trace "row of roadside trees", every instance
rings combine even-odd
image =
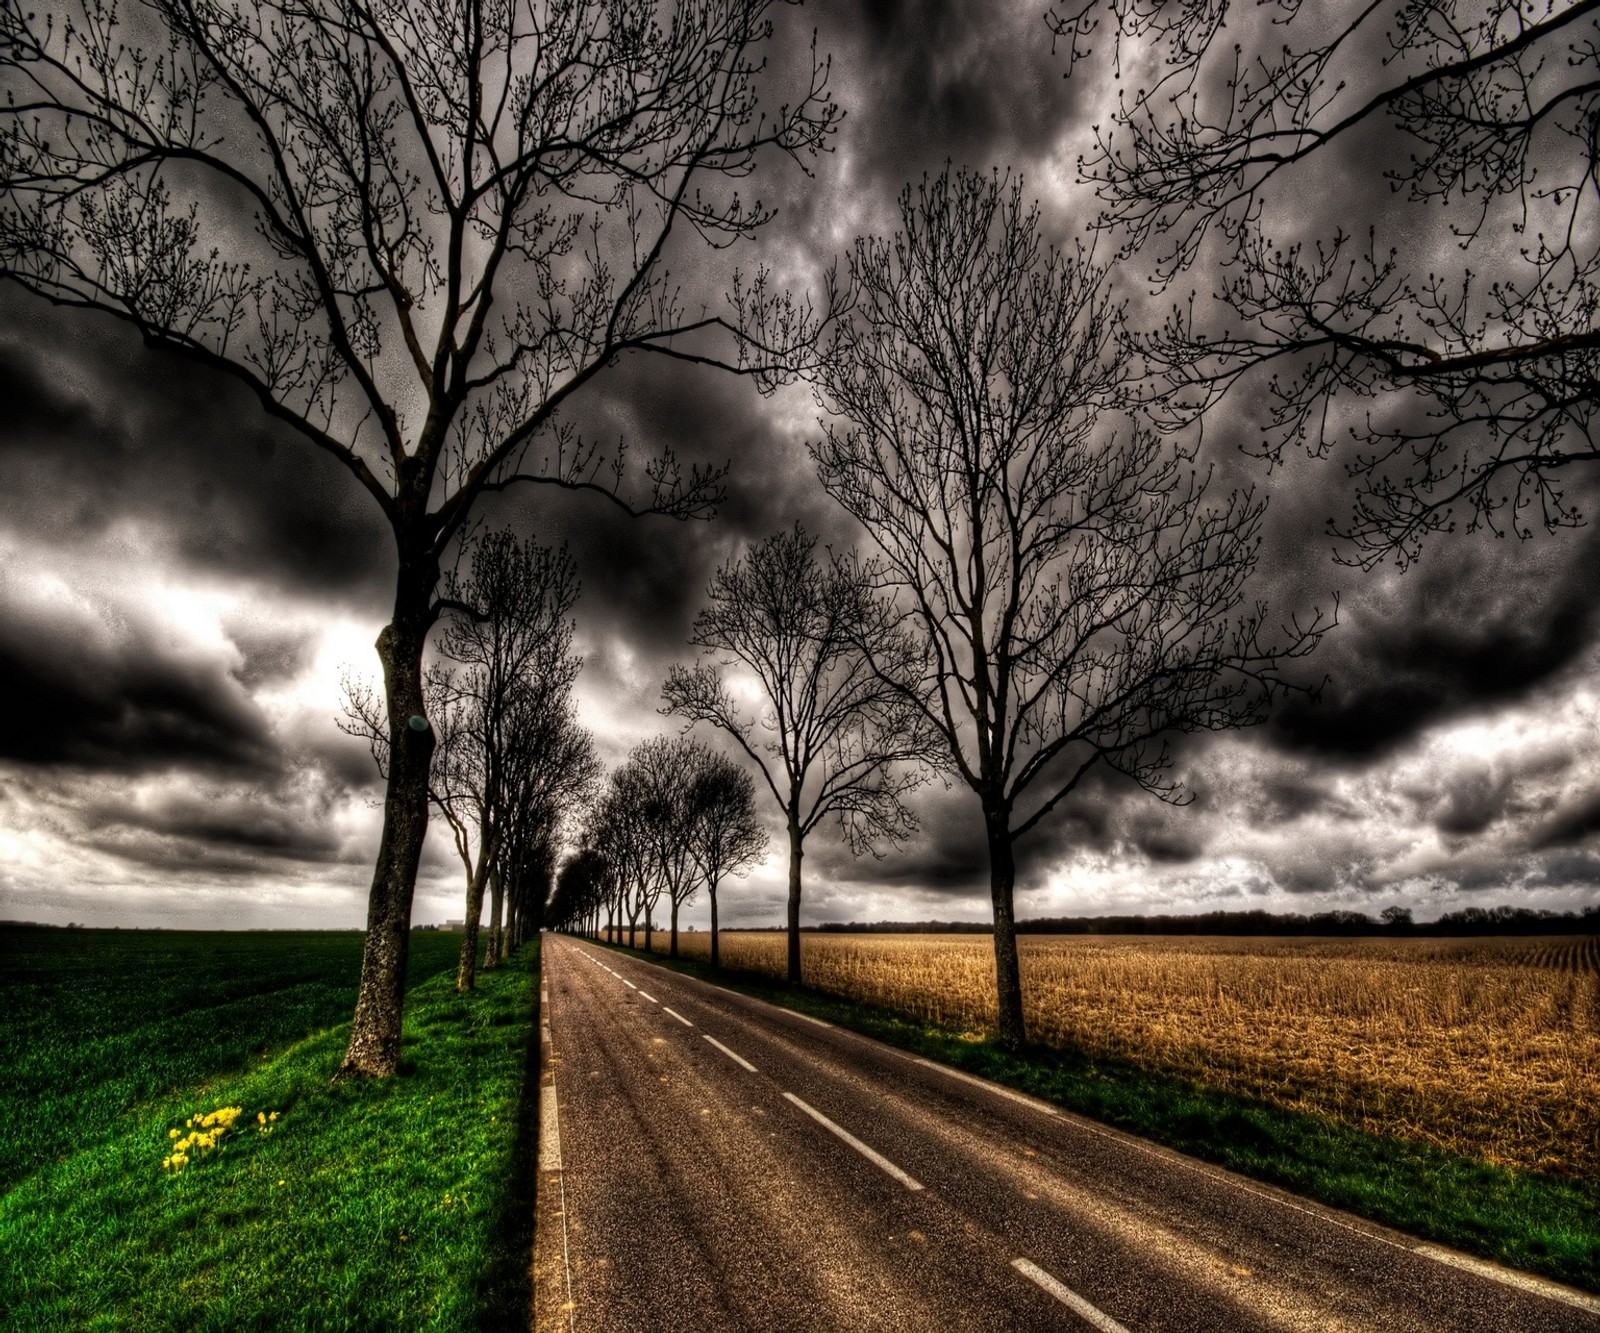
[[[830,811],[885,836],[909,832],[894,803],[924,758],[971,791],[988,835],[1002,1037],[1021,1038],[1012,910],[1016,846],[1100,765],[1174,800],[1165,736],[1253,722],[1328,621],[1269,629],[1269,611],[1246,600],[1265,500],[1248,492],[1216,497],[1197,453],[1173,441],[1253,376],[1268,389],[1260,453],[1334,448],[1348,401],[1381,405],[1355,426],[1357,503],[1341,534],[1362,561],[1415,558],[1424,539],[1459,522],[1522,534],[1583,520],[1573,466],[1592,465],[1600,363],[1600,245],[1594,223],[1600,47],[1590,0],[1462,6],[1106,6],[1075,0],[1050,14],[1067,68],[1107,43],[1156,76],[1108,112],[1084,167],[1122,260],[1153,254],[1159,284],[1202,273],[1218,300],[1179,297],[1156,335],[1126,329],[1104,265],[1047,247],[1015,184],[958,172],[902,196],[899,233],[860,241],[816,308],[733,272],[720,308],[681,287],[688,256],[756,234],[773,216],[742,183],[766,159],[811,163],[838,127],[825,56],[768,64],[777,0],[691,0],[664,6],[578,3],[545,9],[436,0],[66,2],[40,10],[3,0],[0,21],[0,276],[50,303],[125,321],[152,347],[243,384],[263,409],[347,469],[394,536],[395,599],[377,645],[384,681],[365,717],[380,743],[388,788],[346,1073],[395,1072],[412,898],[430,807],[457,813],[468,880],[512,914],[551,845],[497,796],[462,797],[433,761],[451,728],[452,687],[429,683],[423,660],[440,617],[459,613],[443,577],[482,496],[522,482],[600,490],[632,512],[704,515],[720,496],[720,474],[654,458],[634,492],[559,418],[562,406],[628,356],[667,356],[746,375],[761,389],[805,373],[828,417],[813,452],[823,486],[866,531],[870,551],[842,565],[855,592],[849,671],[873,703],[822,749],[847,769],[863,735],[911,747]],[[1313,245],[1278,238],[1324,162],[1354,141],[1420,212],[1458,204],[1446,249],[1419,226],[1385,251],[1352,189],[1327,202],[1334,235]],[[686,667],[667,703],[685,718],[722,727],[762,769],[789,826],[793,924],[803,838],[821,798],[794,795],[819,770],[755,742],[711,674]],[[494,787],[516,766],[500,737]]]

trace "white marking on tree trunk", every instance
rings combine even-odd
[[[849,1133],[836,1123],[792,1093],[784,1092],[784,1097],[846,1143],[905,1186],[908,1190],[919,1191],[924,1189],[923,1185],[893,1163]]]

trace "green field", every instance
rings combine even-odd
[[[333,1082],[354,1001],[362,938],[355,932],[194,933],[3,928],[0,942],[0,1325],[31,1329],[467,1329],[525,1322],[533,1179],[536,947],[481,980],[479,993],[462,998],[452,988],[459,935],[419,931],[413,938],[402,1073],[390,1080]],[[217,1148],[175,1173],[161,1166],[190,1117],[233,1105],[243,1112]],[[267,1134],[256,1118],[276,1112]]]

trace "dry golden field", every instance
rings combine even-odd
[[[1020,946],[1027,1021],[1032,1039],[1140,1065],[1495,1162],[1582,1175],[1600,1174],[1600,942],[1593,939],[1380,939],[1022,936]],[[802,963],[809,986],[891,1008],[973,1035],[990,1032],[995,1019],[992,944],[985,936],[804,935]],[[723,934],[723,965],[781,976],[784,936],[773,932]],[[708,957],[709,935],[681,934],[680,949],[689,957]]]

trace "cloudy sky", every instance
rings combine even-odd
[[[341,673],[377,675],[373,646],[393,586],[389,535],[366,494],[332,462],[265,419],[241,391],[146,352],[119,327],[58,312],[0,285],[0,683],[8,706],[0,735],[0,918],[155,926],[359,926],[378,832],[376,776],[364,747],[337,731]],[[1465,905],[1583,906],[1600,882],[1600,526],[1519,542],[1464,535],[1436,542],[1412,570],[1336,566],[1323,522],[1350,505],[1338,464],[1297,457],[1270,477],[1236,452],[1259,402],[1243,391],[1226,403],[1206,443],[1226,475],[1267,485],[1273,498],[1258,590],[1284,618],[1341,595],[1341,623],[1313,662],[1328,682],[1319,703],[1293,700],[1255,730],[1183,742],[1177,758],[1193,804],[1175,810],[1117,780],[1092,781],[1021,847],[1021,914],[1409,906],[1423,919]],[[762,194],[782,211],[758,247],[790,272],[813,271],[860,233],[892,228],[897,191],[946,163],[1020,172],[1058,240],[1080,235],[1095,206],[1075,167],[1110,85],[1106,67],[1081,64],[1067,80],[1035,5],[812,3],[801,16],[818,30],[847,119],[813,180],[775,167],[761,177]],[[817,435],[817,407],[801,386],[764,400],[733,378],[640,362],[620,365],[576,409],[591,430],[733,466],[728,502],[709,524],[627,519],[601,499],[532,488],[495,502],[489,519],[573,548],[584,587],[577,610],[581,709],[608,765],[668,723],[655,712],[667,665],[691,655],[685,639],[713,568],[796,519],[838,547],[860,537],[817,485],[805,444]],[[806,920],[987,917],[986,861],[973,797],[935,785],[922,793],[923,835],[876,861],[821,835],[809,854]],[[1353,212],[1420,233],[1375,174],[1347,161],[1318,168]],[[723,894],[727,925],[779,923],[785,870],[778,855]],[[461,875],[442,836],[431,838],[414,916],[422,922],[460,915]]]

